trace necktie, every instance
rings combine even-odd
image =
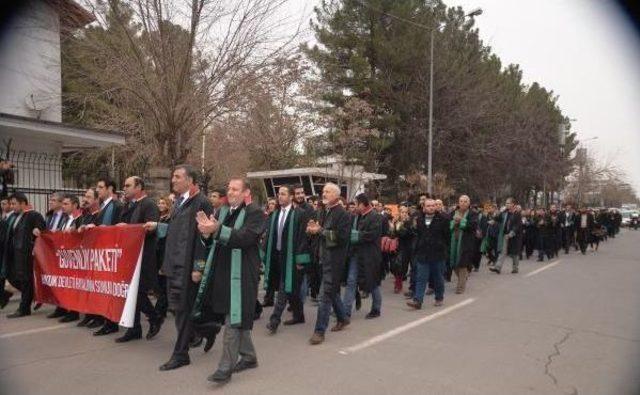
[[[279,251],[281,251],[282,243],[282,234],[286,217],[287,212],[286,210],[282,210],[280,214],[280,219],[278,225],[277,241],[276,248]]]
[[[184,199],[184,196],[180,195],[176,200],[174,204],[174,209],[178,209],[181,205]]]

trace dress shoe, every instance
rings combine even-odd
[[[214,382],[222,384],[228,382],[231,378],[232,373],[231,371],[227,371],[227,372],[220,370],[218,370],[215,372],[206,379],[209,381]]]
[[[268,330],[270,335],[272,335],[276,334],[278,326],[279,325],[274,322],[270,321],[266,326],[266,327]]]
[[[149,330],[146,336],[146,339],[149,340],[153,339],[159,332],[163,323],[164,319],[160,318],[152,321],[150,321],[150,325]]]
[[[18,310],[17,311],[11,314],[7,315],[8,320],[9,319],[18,318],[26,316],[28,316],[32,313]]]
[[[85,315],[85,316],[79,323],[78,321],[77,327],[85,327],[94,319],[89,315]]]
[[[376,310],[371,310],[365,317],[365,319],[371,319],[375,318],[380,317],[381,314],[380,311]]]
[[[499,274],[501,273],[501,269],[500,269],[496,267],[491,267],[488,269],[492,272],[497,273],[495,274]]]
[[[283,325],[288,326],[299,324],[304,324],[305,322],[304,318],[302,319],[297,319],[293,318],[283,322]]]
[[[407,306],[408,306],[413,308],[417,310],[421,309],[422,308],[422,304],[420,302],[413,300],[406,302]]]
[[[66,314],[58,321],[61,323],[67,323],[79,320],[79,313],[75,312],[70,312]]]
[[[0,310],[5,308],[13,294],[11,292],[4,290],[3,290],[2,294],[0,297]]]
[[[63,316],[67,313],[65,310],[58,308],[56,308],[53,312],[47,315],[46,318],[50,319],[55,318],[59,318]]]
[[[323,333],[315,332],[314,333],[310,339],[309,338],[309,343],[312,345],[316,345],[320,344],[324,342],[325,337]]]
[[[108,322],[107,322],[97,331],[92,334],[95,336],[103,336],[118,332],[119,330],[118,326],[116,324],[115,326]]]
[[[169,361],[159,367],[160,372],[161,371],[167,371],[176,369],[190,364],[190,360],[180,360],[172,358]]]
[[[42,303],[35,303],[34,307],[33,308],[34,311],[36,311],[40,309],[43,305]]]
[[[90,329],[94,329],[100,327],[104,325],[104,320],[102,317],[98,317],[92,316],[92,318],[90,322],[85,326]]]
[[[199,336],[197,336],[189,342],[189,347],[192,348],[196,348],[201,346],[203,342],[203,337]]]
[[[127,330],[124,335],[115,339],[116,344],[117,343],[123,343],[128,342],[132,340],[137,340],[142,338],[142,330],[140,329],[127,329]]]
[[[337,322],[335,326],[331,328],[331,331],[334,332],[342,331],[344,328],[350,324],[350,318],[349,320],[348,318],[343,321],[341,321]]]
[[[236,373],[249,369],[257,368],[258,365],[257,360],[249,361],[250,360],[241,359],[235,366],[233,370],[234,373]]]
[[[519,272],[519,270],[517,269],[512,269],[511,273],[514,274],[520,273]]]
[[[434,306],[437,307],[439,307],[443,305],[443,301],[441,300],[437,300],[434,302]]]

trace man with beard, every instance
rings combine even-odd
[[[314,238],[308,235],[307,236],[307,245],[310,256],[310,261],[305,267],[305,272],[303,276],[303,279],[300,284],[300,293],[303,306],[310,289],[312,297],[315,299],[319,291],[320,279],[319,267],[315,259],[314,248]],[[294,205],[302,210],[304,218],[299,221],[303,223],[306,231],[306,225],[310,219],[315,219],[315,211],[311,205],[306,202],[306,195],[303,186],[298,184],[293,186],[293,199]]]
[[[228,205],[222,206],[217,217],[201,212],[197,214],[198,228],[208,249],[206,262],[196,261],[192,274],[193,282],[199,284],[194,310],[194,318],[211,316],[224,317],[226,322],[223,339],[223,351],[217,370],[207,378],[211,382],[224,383],[230,380],[233,373],[257,367],[258,363],[255,349],[251,338],[258,287],[260,262],[258,242],[264,228],[264,217],[259,205],[246,203],[250,196],[250,186],[244,178],[235,177],[230,179],[227,191],[227,199]]]
[[[135,313],[134,326],[126,331],[124,335],[116,339],[117,344],[142,338],[142,330],[140,319],[141,311],[148,317],[150,327],[145,339],[150,340],[158,334],[163,320],[158,316],[148,295],[149,291],[156,291],[158,287],[157,276],[156,249],[157,239],[155,233],[149,230],[145,237],[143,246],[140,275]],[[129,215],[123,216],[123,224],[142,224],[159,221],[159,211],[155,202],[147,196],[143,179],[137,176],[126,178],[123,190],[128,203],[127,211]]]
[[[144,225],[146,229],[152,231],[156,229],[159,237],[166,235],[164,260],[162,266],[162,272],[167,276],[167,296],[169,309],[174,312],[177,337],[171,358],[158,369],[162,371],[172,370],[190,364],[189,351],[190,343],[197,344],[201,342],[196,338],[191,315],[196,295],[197,287],[191,278],[191,274],[194,261],[204,259],[205,253],[203,244],[197,227],[196,214],[202,210],[207,216],[213,212],[212,206],[197,185],[198,172],[189,165],[177,165],[173,171],[171,185],[176,196],[171,216],[168,223],[148,222]],[[211,334],[205,348],[212,346],[215,335]]]
[[[331,308],[336,313],[337,323],[330,331],[336,332],[343,330],[350,322],[340,298],[340,287],[344,263],[346,263],[350,231],[349,215],[340,204],[340,189],[338,185],[328,182],[323,188],[322,202],[325,208],[319,215],[318,220],[310,220],[307,227],[307,233],[319,236],[320,240],[319,253],[322,270],[322,294],[317,313],[316,323],[313,335],[308,342],[313,345],[321,344],[324,340],[330,317]]]
[[[370,312],[366,315],[367,319],[379,317],[381,312],[382,298],[380,290],[380,275],[379,270],[382,257],[381,247],[382,223],[385,219],[373,209],[366,195],[360,193],[356,198],[357,206],[351,229],[347,281],[343,303],[347,317],[351,318],[352,306],[356,296],[356,287],[372,296],[372,304]]]

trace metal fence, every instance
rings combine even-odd
[[[26,194],[34,209],[44,214],[47,210],[48,202],[48,196],[54,192],[60,192],[72,194],[79,196],[84,195],[84,189],[70,187],[64,184],[62,174],[62,159],[60,155],[51,153],[41,152],[33,152],[21,150],[9,150],[7,159],[14,164],[14,182],[8,186],[9,192],[19,191]]]

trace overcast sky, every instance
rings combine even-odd
[[[483,41],[492,48],[505,64],[516,63],[523,69],[525,83],[538,82],[559,96],[559,105],[566,115],[577,120],[573,125],[584,145],[595,153],[601,161],[611,160],[626,173],[629,181],[640,194],[640,39],[613,0],[517,0],[443,0],[450,6],[461,6],[468,11],[480,6],[485,13],[475,19]],[[316,0],[293,0],[290,6],[291,11],[307,19],[312,16],[312,7],[320,2]]]

